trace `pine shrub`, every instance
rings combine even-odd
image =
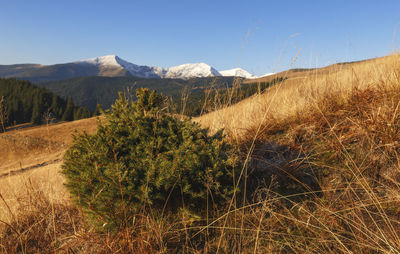
[[[115,229],[127,226],[132,222],[135,215],[144,211],[172,212],[182,210],[200,217],[217,209],[230,197],[234,190],[235,161],[231,146],[225,142],[221,131],[213,135],[208,135],[208,129],[204,129],[189,120],[181,120],[162,110],[164,98],[155,92],[139,88],[136,92],[137,102],[130,101],[121,94],[109,111],[104,112],[105,119],[99,122],[97,133],[90,135],[86,133],[75,135],[73,144],[64,155],[63,172],[67,179],[66,184],[74,201],[80,206],[91,222],[104,228]]]

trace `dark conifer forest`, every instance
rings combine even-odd
[[[0,79],[0,108],[1,122],[4,127],[25,123],[31,123],[36,125],[45,123],[47,121],[70,121],[90,117],[91,115],[90,111],[85,108],[75,106],[71,98],[63,99],[45,88],[40,88],[28,81],[19,80],[11,78],[9,79]]]

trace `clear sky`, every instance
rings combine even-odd
[[[157,1],[81,0],[25,0],[0,0],[0,64],[31,63],[51,64],[68,62],[110,54],[115,54],[126,60],[136,64],[166,67],[187,63],[205,62],[219,70],[241,67],[257,75],[284,70],[293,67],[309,67],[322,66],[338,62],[358,60],[386,55],[400,48],[400,1],[340,0],[266,1],[184,0],[180,1],[168,0]]]

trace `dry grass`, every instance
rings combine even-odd
[[[49,199],[44,191],[38,190],[36,185],[29,183],[24,189],[26,193],[19,193],[20,198],[16,201],[20,207],[18,211],[12,213],[13,219],[8,223],[2,220],[0,244],[0,253],[123,253],[153,253],[158,252],[163,253],[167,251],[176,253],[184,243],[180,242],[184,238],[184,231],[176,230],[181,224],[174,218],[165,216],[161,219],[138,215],[132,226],[114,234],[98,232],[89,226],[80,210],[67,202],[62,202]]]
[[[331,253],[398,253],[400,249],[399,241],[400,223],[400,189],[399,146],[400,132],[399,124],[400,86],[396,87],[378,87],[352,91],[348,96],[348,100],[341,101],[339,95],[333,93],[308,110],[306,114],[286,119],[272,124],[266,122],[258,133],[257,146],[266,142],[277,142],[294,150],[300,150],[306,155],[301,158],[302,163],[311,168],[320,187],[321,191],[310,190],[307,198],[300,202],[281,192],[269,196],[269,200],[261,200],[262,208],[254,209],[263,223],[259,224],[260,234],[257,238],[262,242],[273,243],[274,251],[283,249],[290,252]],[[280,169],[293,177],[298,169],[290,171],[288,166]],[[258,129],[253,129],[248,134],[250,140]],[[298,160],[291,160],[296,166]],[[268,162],[272,158],[263,158]],[[293,195],[302,195],[301,191]],[[286,182],[275,182],[281,185]],[[262,215],[266,213],[270,216]]]
[[[13,218],[13,214],[17,212],[21,207],[18,201],[24,199],[27,195],[27,185],[33,185],[37,191],[44,193],[44,197],[51,202],[58,203],[64,203],[69,202],[68,195],[63,185],[64,180],[59,173],[63,153],[72,141],[72,134],[75,130],[82,131],[84,130],[91,133],[96,129],[96,118],[91,118],[77,121],[70,123],[64,123],[12,131],[0,134],[0,193],[3,197],[0,201],[0,220],[9,223]]]
[[[400,99],[400,54],[363,62],[330,67],[321,72],[310,72],[306,75],[288,79],[281,84],[237,104],[203,116],[194,120],[214,130],[224,127],[229,137],[237,146],[245,163],[242,172],[245,185],[239,199],[247,199],[241,204],[233,202],[215,217],[202,221],[194,221],[171,214],[160,216],[154,211],[145,211],[137,216],[130,227],[113,234],[95,232],[85,221],[80,211],[69,204],[67,196],[59,187],[62,180],[57,174],[58,164],[51,165],[29,176],[17,175],[1,179],[0,193],[8,197],[0,200],[3,204],[3,227],[1,232],[0,251],[7,253],[146,253],[150,252],[165,253],[340,253],[400,253]],[[46,136],[43,131],[31,129],[2,135],[26,135],[32,130],[32,137]],[[49,141],[70,143],[64,139],[68,131]],[[10,164],[14,158],[1,151],[0,155]],[[93,128],[92,120],[87,120],[81,129]],[[48,154],[44,146],[37,149],[38,154]],[[54,153],[63,152],[62,148],[50,148]],[[15,157],[21,160],[25,158],[23,153]]]
[[[47,126],[42,126],[10,131],[5,133],[0,133],[0,175],[16,170],[48,161],[59,159],[72,141],[72,134],[76,131],[86,131],[89,133],[93,133],[96,129],[96,118],[90,118],[67,123],[54,124]]]
[[[324,73],[289,79],[261,94],[230,107],[217,111],[196,119],[200,123],[213,129],[225,128],[231,139],[240,144],[245,145],[246,160],[250,169],[243,168],[243,174],[252,179],[251,170],[256,171],[255,177],[260,179],[260,165],[251,164],[254,159],[260,164],[265,164],[264,169],[269,180],[265,186],[264,194],[258,203],[249,205],[255,209],[241,208],[242,218],[254,220],[253,224],[240,221],[240,227],[228,226],[228,222],[236,219],[225,219],[223,225],[224,232],[239,230],[248,234],[247,241],[239,240],[240,251],[260,252],[335,253],[400,253],[399,236],[399,218],[400,190],[399,159],[400,118],[399,113],[400,97],[400,54],[339,67]],[[286,192],[295,181],[304,189],[296,194]],[[316,190],[314,183],[304,178],[304,175],[313,175],[321,190]],[[221,236],[219,242],[219,246],[229,240]],[[291,195],[306,197],[302,202]],[[286,156],[288,151],[297,156]]]
[[[340,65],[335,65],[320,74],[316,71],[308,71],[302,75],[296,76],[289,75],[288,79],[276,86],[272,87],[262,94],[256,95],[237,104],[194,119],[203,125],[209,127],[213,130],[223,128],[228,132],[230,136],[240,139],[247,129],[258,126],[264,122],[271,122],[295,116],[302,113],[307,107],[320,101],[328,94],[334,93],[342,97],[346,97],[352,89],[356,88],[363,89],[369,86],[375,87],[379,85],[385,86],[398,84],[399,80],[397,72],[400,66],[400,55],[392,55],[385,57],[376,59],[352,64]]]

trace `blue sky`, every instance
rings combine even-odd
[[[0,64],[31,63],[51,64],[67,62],[110,54],[115,54],[133,63],[166,67],[192,62],[205,62],[220,70],[241,67],[257,75],[284,70],[293,67],[309,67],[322,66],[338,62],[358,60],[386,55],[400,48],[400,1],[343,1],[337,0],[333,1],[220,1],[192,0],[180,1],[169,0],[161,1],[104,1],[76,0],[62,1],[0,0]]]

